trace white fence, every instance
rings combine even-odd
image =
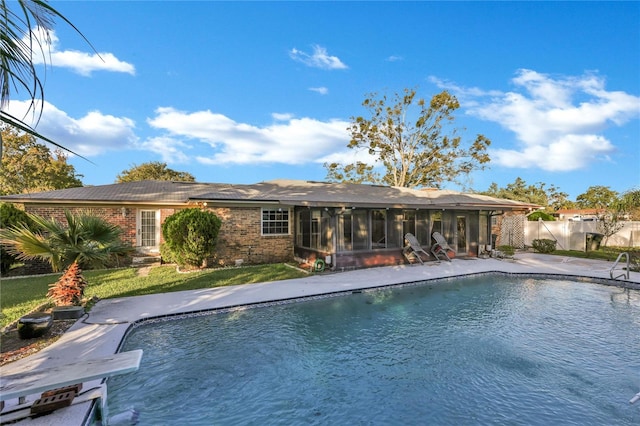
[[[587,247],[587,234],[592,233],[602,234],[602,230],[595,221],[526,221],[524,228],[524,240],[526,246],[531,246],[534,239],[548,239],[557,241],[556,249],[565,250],[577,250],[586,251]],[[608,238],[604,238],[601,245],[625,247],[640,247],[640,222],[636,221],[623,222],[624,226],[620,231]]]

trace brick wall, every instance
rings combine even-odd
[[[66,225],[66,221],[64,213],[66,209],[72,213],[89,212],[92,214],[103,218],[109,222],[118,226],[123,230],[121,237],[123,241],[134,246],[136,245],[136,209],[132,208],[125,208],[124,215],[121,207],[96,207],[64,206],[36,205],[27,205],[25,207],[25,211],[42,217],[48,219],[54,219]]]
[[[261,236],[261,207],[230,207],[228,208],[207,208],[222,220],[222,224],[219,234],[216,252],[210,263],[221,265],[235,265],[236,260],[242,260],[243,264],[256,264],[280,262],[291,260],[293,256],[293,237],[292,224],[290,229],[291,235],[281,236]],[[121,207],[69,207],[42,205],[25,205],[26,211],[47,218],[53,218],[65,224],[64,210],[75,212],[90,210],[94,214],[102,217],[111,223],[119,226],[123,229],[122,240],[136,247],[137,224],[136,220],[137,208],[126,207],[124,213]],[[161,224],[169,216],[180,209],[174,208],[161,208],[160,213]]]
[[[291,235],[281,236],[261,236],[261,207],[234,207],[232,208],[208,208],[222,220],[222,225],[219,233],[216,254],[213,261],[221,265],[234,265],[236,260],[242,260],[244,264],[255,264],[281,262],[293,259],[293,240],[292,229],[290,229]]]

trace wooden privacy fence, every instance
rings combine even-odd
[[[587,239],[593,236],[587,234],[604,234],[597,221],[526,221],[524,224],[524,246],[531,246],[534,239],[548,239],[557,241],[556,249],[565,250],[574,250],[587,251]],[[624,226],[616,233],[608,238],[604,237],[600,245],[624,247],[640,247],[640,221],[628,221],[626,222],[621,222]],[[503,227],[502,232],[504,236],[505,229]]]

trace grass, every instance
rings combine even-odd
[[[609,261],[615,261],[621,252],[628,252],[631,259],[636,259],[640,258],[640,250],[636,248],[607,247],[585,252],[573,250],[557,250],[548,254],[554,255],[575,257]]]
[[[230,268],[183,273],[176,272],[175,266],[158,266],[151,268],[148,276],[139,276],[137,268],[129,268],[112,270],[84,271],[83,274],[89,284],[85,289],[85,297],[90,298],[94,296],[104,299],[218,287],[290,279],[307,275],[303,272],[280,263],[239,268]],[[60,274],[0,280],[0,327],[4,327],[48,302],[46,295],[49,285],[56,282]]]

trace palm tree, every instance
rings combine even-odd
[[[66,226],[54,219],[46,219],[36,215],[27,214],[35,225],[36,231],[24,224],[18,224],[0,232],[1,243],[8,248],[9,253],[15,255],[18,260],[40,259],[49,263],[54,272],[59,272],[73,263],[77,262],[84,267],[104,267],[116,257],[130,252],[132,248],[121,241],[121,228],[108,222],[102,218],[92,215],[90,211],[74,214],[65,210]]]
[[[12,87],[25,90],[29,94],[31,101],[30,109],[39,118],[42,112],[43,102],[37,102],[44,99],[44,91],[43,86],[33,61],[34,52],[46,58],[44,50],[54,26],[55,18],[61,19],[74,29],[91,45],[88,41],[72,23],[44,0],[22,0],[14,1],[0,0],[0,121],[41,139],[69,152],[73,152],[40,134],[22,120],[4,111],[10,99]],[[0,134],[0,158],[2,155],[2,139]]]

